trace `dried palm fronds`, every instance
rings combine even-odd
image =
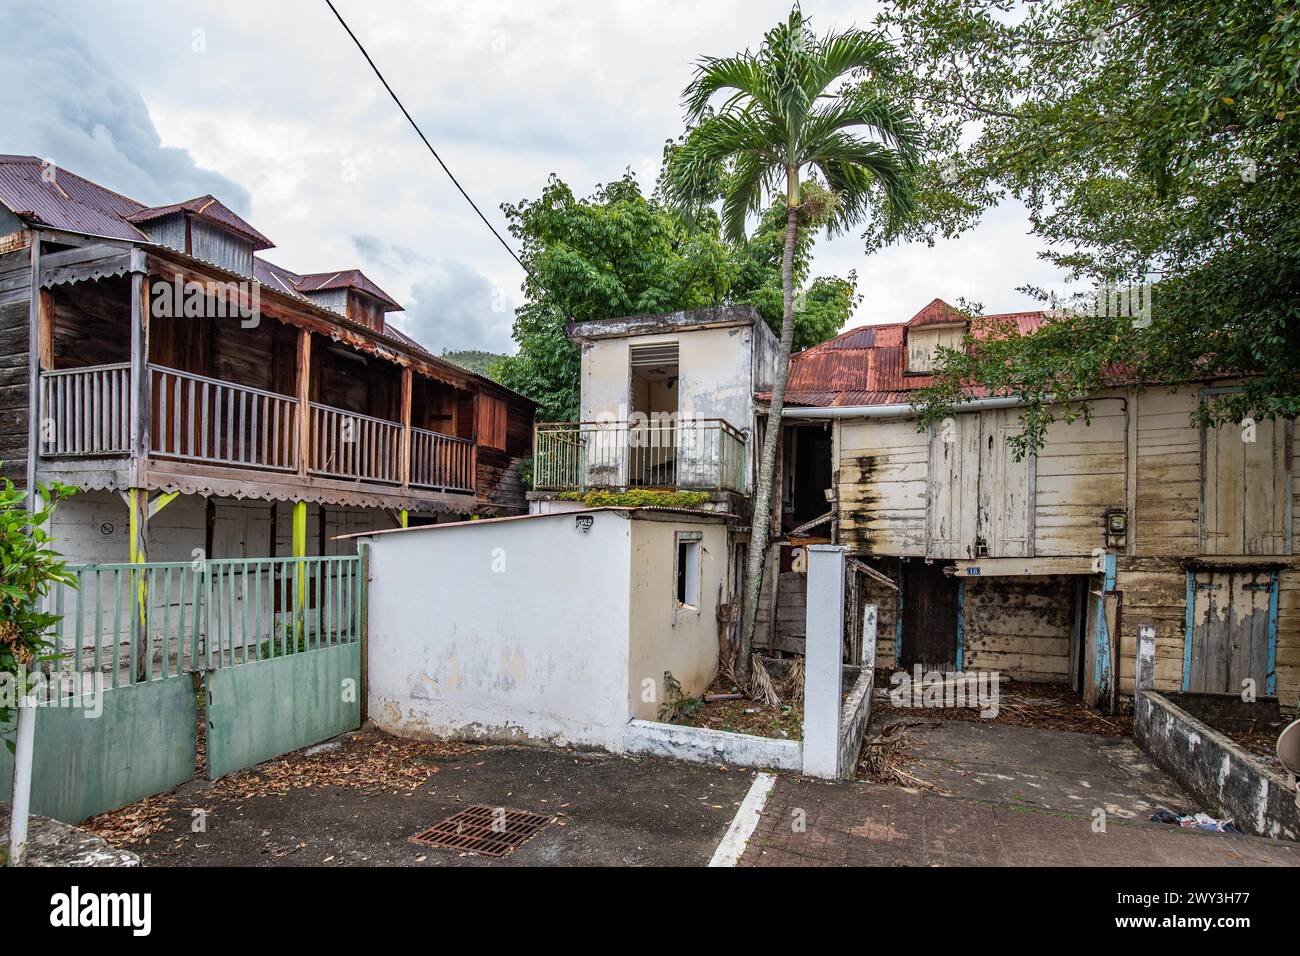
[[[885,726],[879,734],[864,742],[860,760],[860,766],[868,779],[881,783],[895,784],[945,794],[950,791],[915,776],[903,769],[902,765],[906,759],[905,745],[907,728],[911,722],[899,721]]]
[[[780,699],[773,681],[761,658],[754,656],[752,660],[752,668],[750,686],[746,689],[751,698],[765,706],[776,707],[780,705]]]
[[[784,680],[781,686],[782,695],[788,703],[803,703],[805,688],[805,657],[795,657],[790,663]]]

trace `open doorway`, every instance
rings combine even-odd
[[[787,426],[783,438],[783,496],[782,521],[786,530],[796,528],[827,514],[832,510],[828,495],[833,483],[833,444],[829,425],[810,425]],[[829,523],[819,525],[815,533],[829,539],[831,529]]]
[[[627,469],[626,484],[630,487],[671,488],[678,484],[677,426],[679,365],[677,342],[630,346],[629,423],[627,439]]]

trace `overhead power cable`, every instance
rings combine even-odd
[[[520,258],[483,213],[446,164],[383,75],[366,49],[336,8],[331,0],[325,0],[330,9],[359,50],[375,74],[410,124],[456,188],[503,247],[525,272],[531,274]]]

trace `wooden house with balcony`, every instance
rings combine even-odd
[[[335,534],[521,512],[527,507],[517,465],[531,452],[534,403],[479,375],[439,359],[386,320],[402,307],[358,269],[299,275],[260,257],[272,242],[213,196],[151,208],[32,157],[0,156],[0,456],[5,474],[24,486],[35,480],[58,480],[83,490],[60,509],[55,530],[62,551],[74,561],[189,560],[198,551],[215,558],[329,553]]]

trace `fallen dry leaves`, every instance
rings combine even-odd
[[[339,787],[374,792],[411,792],[439,770],[438,762],[454,758],[472,749],[470,745],[454,742],[421,741],[367,734],[344,741],[337,749],[319,751],[310,755],[300,751],[222,778],[215,786],[228,794],[242,799],[316,787]]]
[[[460,742],[426,741],[397,738],[375,732],[364,731],[345,736],[333,749],[306,748],[254,767],[225,776],[193,796],[172,792],[150,797],[129,806],[91,818],[81,825],[118,847],[147,842],[182,811],[188,820],[190,808],[186,800],[210,806],[223,800],[242,800],[254,797],[282,795],[295,790],[331,787],[354,789],[371,793],[412,792],[440,770],[439,763],[482,748]]]

